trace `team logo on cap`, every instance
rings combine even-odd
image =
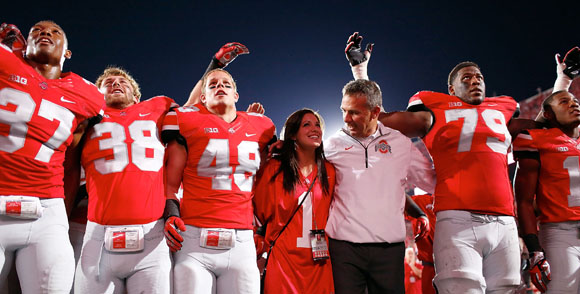
[[[387,142],[387,141],[383,139],[384,140],[379,141],[375,146],[375,151],[378,151],[384,154],[387,153],[391,153],[391,147]]]

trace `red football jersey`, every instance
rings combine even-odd
[[[445,94],[426,91],[422,91],[414,95],[409,102],[409,107],[423,104],[434,114],[434,122],[431,129],[423,139],[433,159],[437,177],[434,208],[436,212],[444,210],[464,210],[480,213],[500,215],[514,215],[513,195],[507,169],[507,152],[511,142],[511,136],[507,128],[507,123],[511,118],[517,108],[517,103],[510,97],[505,96],[497,97],[488,97],[480,105],[472,105],[464,102],[457,97]]]
[[[60,79],[47,79],[42,76],[21,57],[14,54],[3,44],[0,48],[0,189],[0,195],[26,195],[44,198],[64,198],[63,183],[64,169],[63,164],[66,150],[73,140],[72,134],[81,122],[98,114],[104,105],[104,97],[93,84],[73,73],[63,73]]]
[[[422,287],[421,278],[414,273],[414,272],[409,265],[405,262],[404,266],[405,274],[405,294],[421,294],[422,292]],[[415,266],[421,270],[422,270],[423,266],[419,263],[416,263]]]
[[[265,286],[266,293],[334,293],[332,270],[330,259],[314,262],[310,241],[310,230],[317,229],[324,229],[327,221],[335,182],[335,169],[329,162],[325,162],[329,184],[329,193],[324,193],[318,178],[311,192],[304,201],[301,208],[295,214],[290,223],[277,240],[269,257]],[[278,174],[273,183],[271,177],[276,173],[280,165],[279,160],[270,160],[260,174],[256,184],[254,197],[255,213],[261,223],[267,223],[265,241],[269,244],[277,237],[304,196],[317,172],[317,168],[307,177],[301,177],[300,184],[296,185],[294,193],[288,193],[283,187],[283,174]]]
[[[514,154],[518,157],[522,151],[534,152],[539,154],[540,162],[540,168],[536,192],[537,207],[540,213],[539,217],[540,223],[553,222],[576,221],[580,220],[580,166],[579,162],[580,154],[580,140],[576,140],[567,136],[558,128],[529,130],[529,134],[520,133],[514,142]]]
[[[94,126],[88,133],[82,156],[82,163],[86,173],[87,190],[89,195],[88,217],[90,221],[105,225],[145,224],[157,220],[162,217],[165,201],[163,165],[165,149],[160,139],[160,132],[164,116],[170,108],[177,106],[171,98],[160,96],[133,105],[121,110],[107,107],[104,113],[102,121]]]
[[[423,238],[416,241],[418,252],[417,258],[422,261],[433,263],[433,244],[435,228],[436,219],[435,215],[433,211],[433,196],[428,194],[420,195],[412,196],[412,198],[415,202],[423,211],[427,216],[429,220],[430,230],[428,234]],[[410,218],[413,224],[413,228],[415,228],[416,220],[415,218]],[[414,232],[415,235],[418,232]]]
[[[230,124],[218,116],[211,113],[201,104],[189,107],[181,107],[167,114],[164,123],[163,130],[177,130],[186,139],[188,155],[187,162],[183,176],[183,198],[181,204],[181,216],[185,223],[199,227],[241,229],[251,229],[253,217],[251,200],[254,177],[260,165],[260,153],[275,134],[275,127],[271,120],[263,115],[238,111],[237,116]]]

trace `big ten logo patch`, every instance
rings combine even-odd
[[[218,128],[204,128],[204,132],[207,134],[208,133],[216,133],[220,132],[218,130]]]
[[[391,153],[391,147],[387,142],[387,141],[383,139],[384,140],[379,141],[375,146],[375,152],[380,152],[384,154],[389,153]]]
[[[9,80],[12,81],[19,83],[23,85],[27,85],[27,79],[14,74],[12,74],[9,76]]]

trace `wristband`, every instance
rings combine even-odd
[[[537,251],[539,252],[543,252],[543,250],[541,246],[540,245],[539,240],[537,234],[527,234],[522,237],[526,246],[527,247],[529,252],[533,252]]]
[[[166,220],[172,216],[179,217],[180,217],[180,206],[178,201],[174,199],[167,199],[165,205],[163,216],[165,221]]]

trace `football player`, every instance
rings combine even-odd
[[[563,74],[566,64],[557,60],[558,78],[554,88],[556,90],[542,102],[542,116],[549,128],[532,130],[519,134],[514,143],[514,152],[518,165],[514,186],[518,207],[518,217],[524,241],[530,253],[529,265],[531,280],[540,291],[550,293],[578,293],[580,289],[580,279],[577,274],[580,269],[580,240],[577,233],[580,228],[580,166],[579,162],[580,152],[580,133],[578,127],[580,123],[580,106],[578,100],[568,90],[569,82],[560,83],[564,80],[571,80],[574,76],[568,77]],[[538,219],[534,207],[534,199],[537,205]],[[539,237],[537,223],[539,219],[540,224]]]
[[[429,194],[422,195],[416,195],[411,197],[417,205],[426,215],[428,217],[431,228],[424,238],[416,239],[415,241],[418,251],[417,257],[421,262],[423,266],[421,281],[421,289],[423,294],[434,294],[436,293],[432,282],[435,275],[433,256],[433,240],[434,236],[436,219],[433,210],[433,196]],[[410,218],[414,225],[413,228],[417,227],[414,223],[418,220]],[[416,229],[414,233],[417,234]]]
[[[231,42],[224,45],[215,53],[210,62],[204,74],[204,75],[213,69],[224,68],[230,63],[239,55],[246,54],[250,53],[248,48],[244,45],[240,43],[236,42]],[[199,80],[194,87],[190,94],[188,101],[183,106],[188,106],[196,104],[200,102],[200,97],[202,90],[202,80]],[[257,110],[252,112],[258,112]],[[263,114],[263,111],[259,112]]]
[[[202,80],[201,104],[179,108],[167,114],[163,128],[163,137],[167,144],[166,193],[167,199],[165,213],[167,242],[174,253],[174,289],[176,293],[259,293],[259,281],[252,227],[253,213],[251,198],[254,176],[267,149],[266,145],[274,138],[275,128],[271,120],[263,115],[236,111],[238,96],[235,82],[229,73],[220,68],[207,73]],[[174,198],[183,179],[183,191],[182,205]]]
[[[160,96],[140,102],[141,95],[139,86],[132,76],[122,68],[109,67],[98,78],[96,84],[105,95],[106,105],[102,121],[94,126],[88,131],[82,154],[82,164],[85,170],[88,195],[88,208],[86,229],[80,258],[77,268],[74,286],[76,293],[119,293],[125,291],[129,293],[169,293],[171,265],[169,250],[164,239],[163,231],[164,223],[162,216],[165,202],[163,178],[164,147],[160,139],[160,131],[163,118],[169,109],[177,106],[171,98]]]
[[[73,55],[68,48],[68,41],[62,27],[51,21],[40,21],[30,29],[26,47],[22,42],[23,38],[15,38],[11,44],[25,47],[25,51],[13,50],[4,45],[0,45],[0,130],[0,208],[0,292],[5,289],[6,276],[14,258],[23,293],[68,293],[72,286],[74,274],[74,263],[73,250],[69,240],[67,215],[64,200],[65,192],[63,179],[66,174],[79,174],[71,165],[65,164],[65,151],[68,159],[74,159],[74,151],[90,118],[98,115],[104,105],[103,96],[93,84],[73,73],[62,73],[63,63]],[[0,32],[1,39],[16,34],[13,28],[11,32]],[[69,187],[78,187],[78,180]]]
[[[506,293],[520,285],[520,258],[518,237],[514,214],[514,201],[507,169],[507,153],[512,137],[524,129],[537,128],[539,124],[529,120],[512,119],[517,112],[517,103],[509,96],[485,97],[485,80],[479,66],[472,62],[462,62],[454,67],[448,77],[448,94],[425,91],[418,92],[410,100],[406,112],[381,113],[380,120],[383,124],[399,130],[409,136],[421,136],[433,158],[437,177],[437,183],[434,195],[434,208],[437,218],[434,246],[436,275],[434,281],[439,293]],[[366,67],[371,54],[370,50],[360,51],[362,37],[357,32],[347,45],[346,53],[353,69],[356,78],[366,78]]]

